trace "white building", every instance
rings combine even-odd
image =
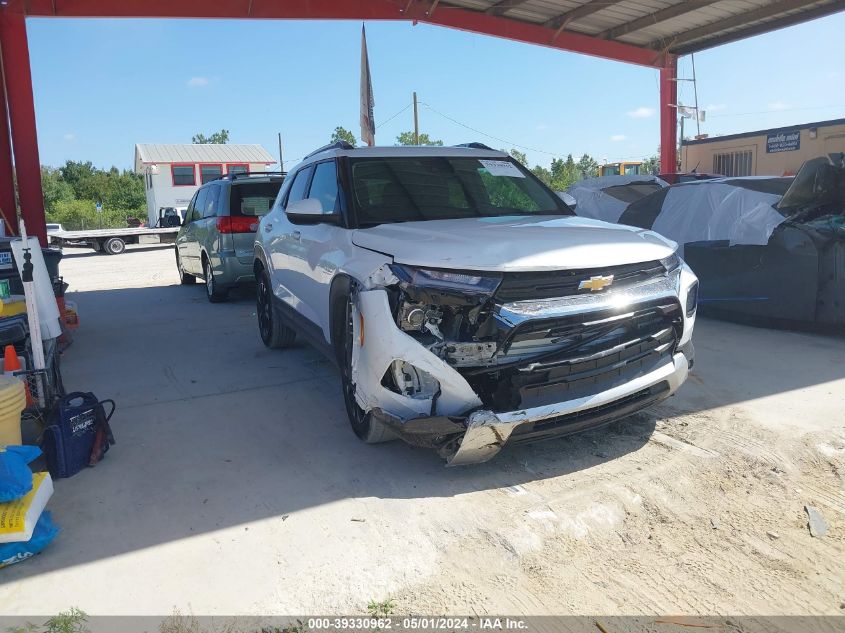
[[[155,226],[161,209],[175,208],[184,219],[184,212],[195,192],[203,184],[227,173],[248,172],[263,172],[277,162],[269,152],[259,144],[135,144],[135,172],[144,175],[149,226]]]

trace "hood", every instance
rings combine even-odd
[[[351,239],[355,245],[392,256],[395,262],[415,266],[461,270],[506,271],[529,271],[595,268],[658,260],[669,256],[677,246],[653,232],[575,216],[508,216],[396,223],[355,230]]]

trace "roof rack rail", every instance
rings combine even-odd
[[[303,158],[308,158],[319,153],[332,149],[350,150],[355,148],[348,142],[341,140],[336,142],[328,144],[317,149],[308,154]]]
[[[288,173],[284,171],[265,171],[263,172],[239,172],[222,174],[208,181],[209,182],[217,180],[236,180],[240,178],[271,176],[278,176],[285,177]]]
[[[490,147],[485,144],[478,142],[470,142],[456,145],[453,147],[462,147],[476,149],[488,150],[495,151]]]

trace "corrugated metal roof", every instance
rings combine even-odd
[[[605,40],[613,40],[645,48],[679,54],[686,54],[845,10],[845,0],[446,0],[438,4],[440,8],[452,7],[482,12],[518,22],[527,22],[562,31],[571,31]]]
[[[136,154],[142,163],[176,163],[180,162],[193,163],[263,163],[270,164],[278,161],[264,148],[258,144],[136,144]]]

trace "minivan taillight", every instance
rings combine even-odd
[[[254,217],[232,216],[217,217],[216,224],[218,232],[222,234],[243,233],[254,233],[258,228],[259,220]]]

